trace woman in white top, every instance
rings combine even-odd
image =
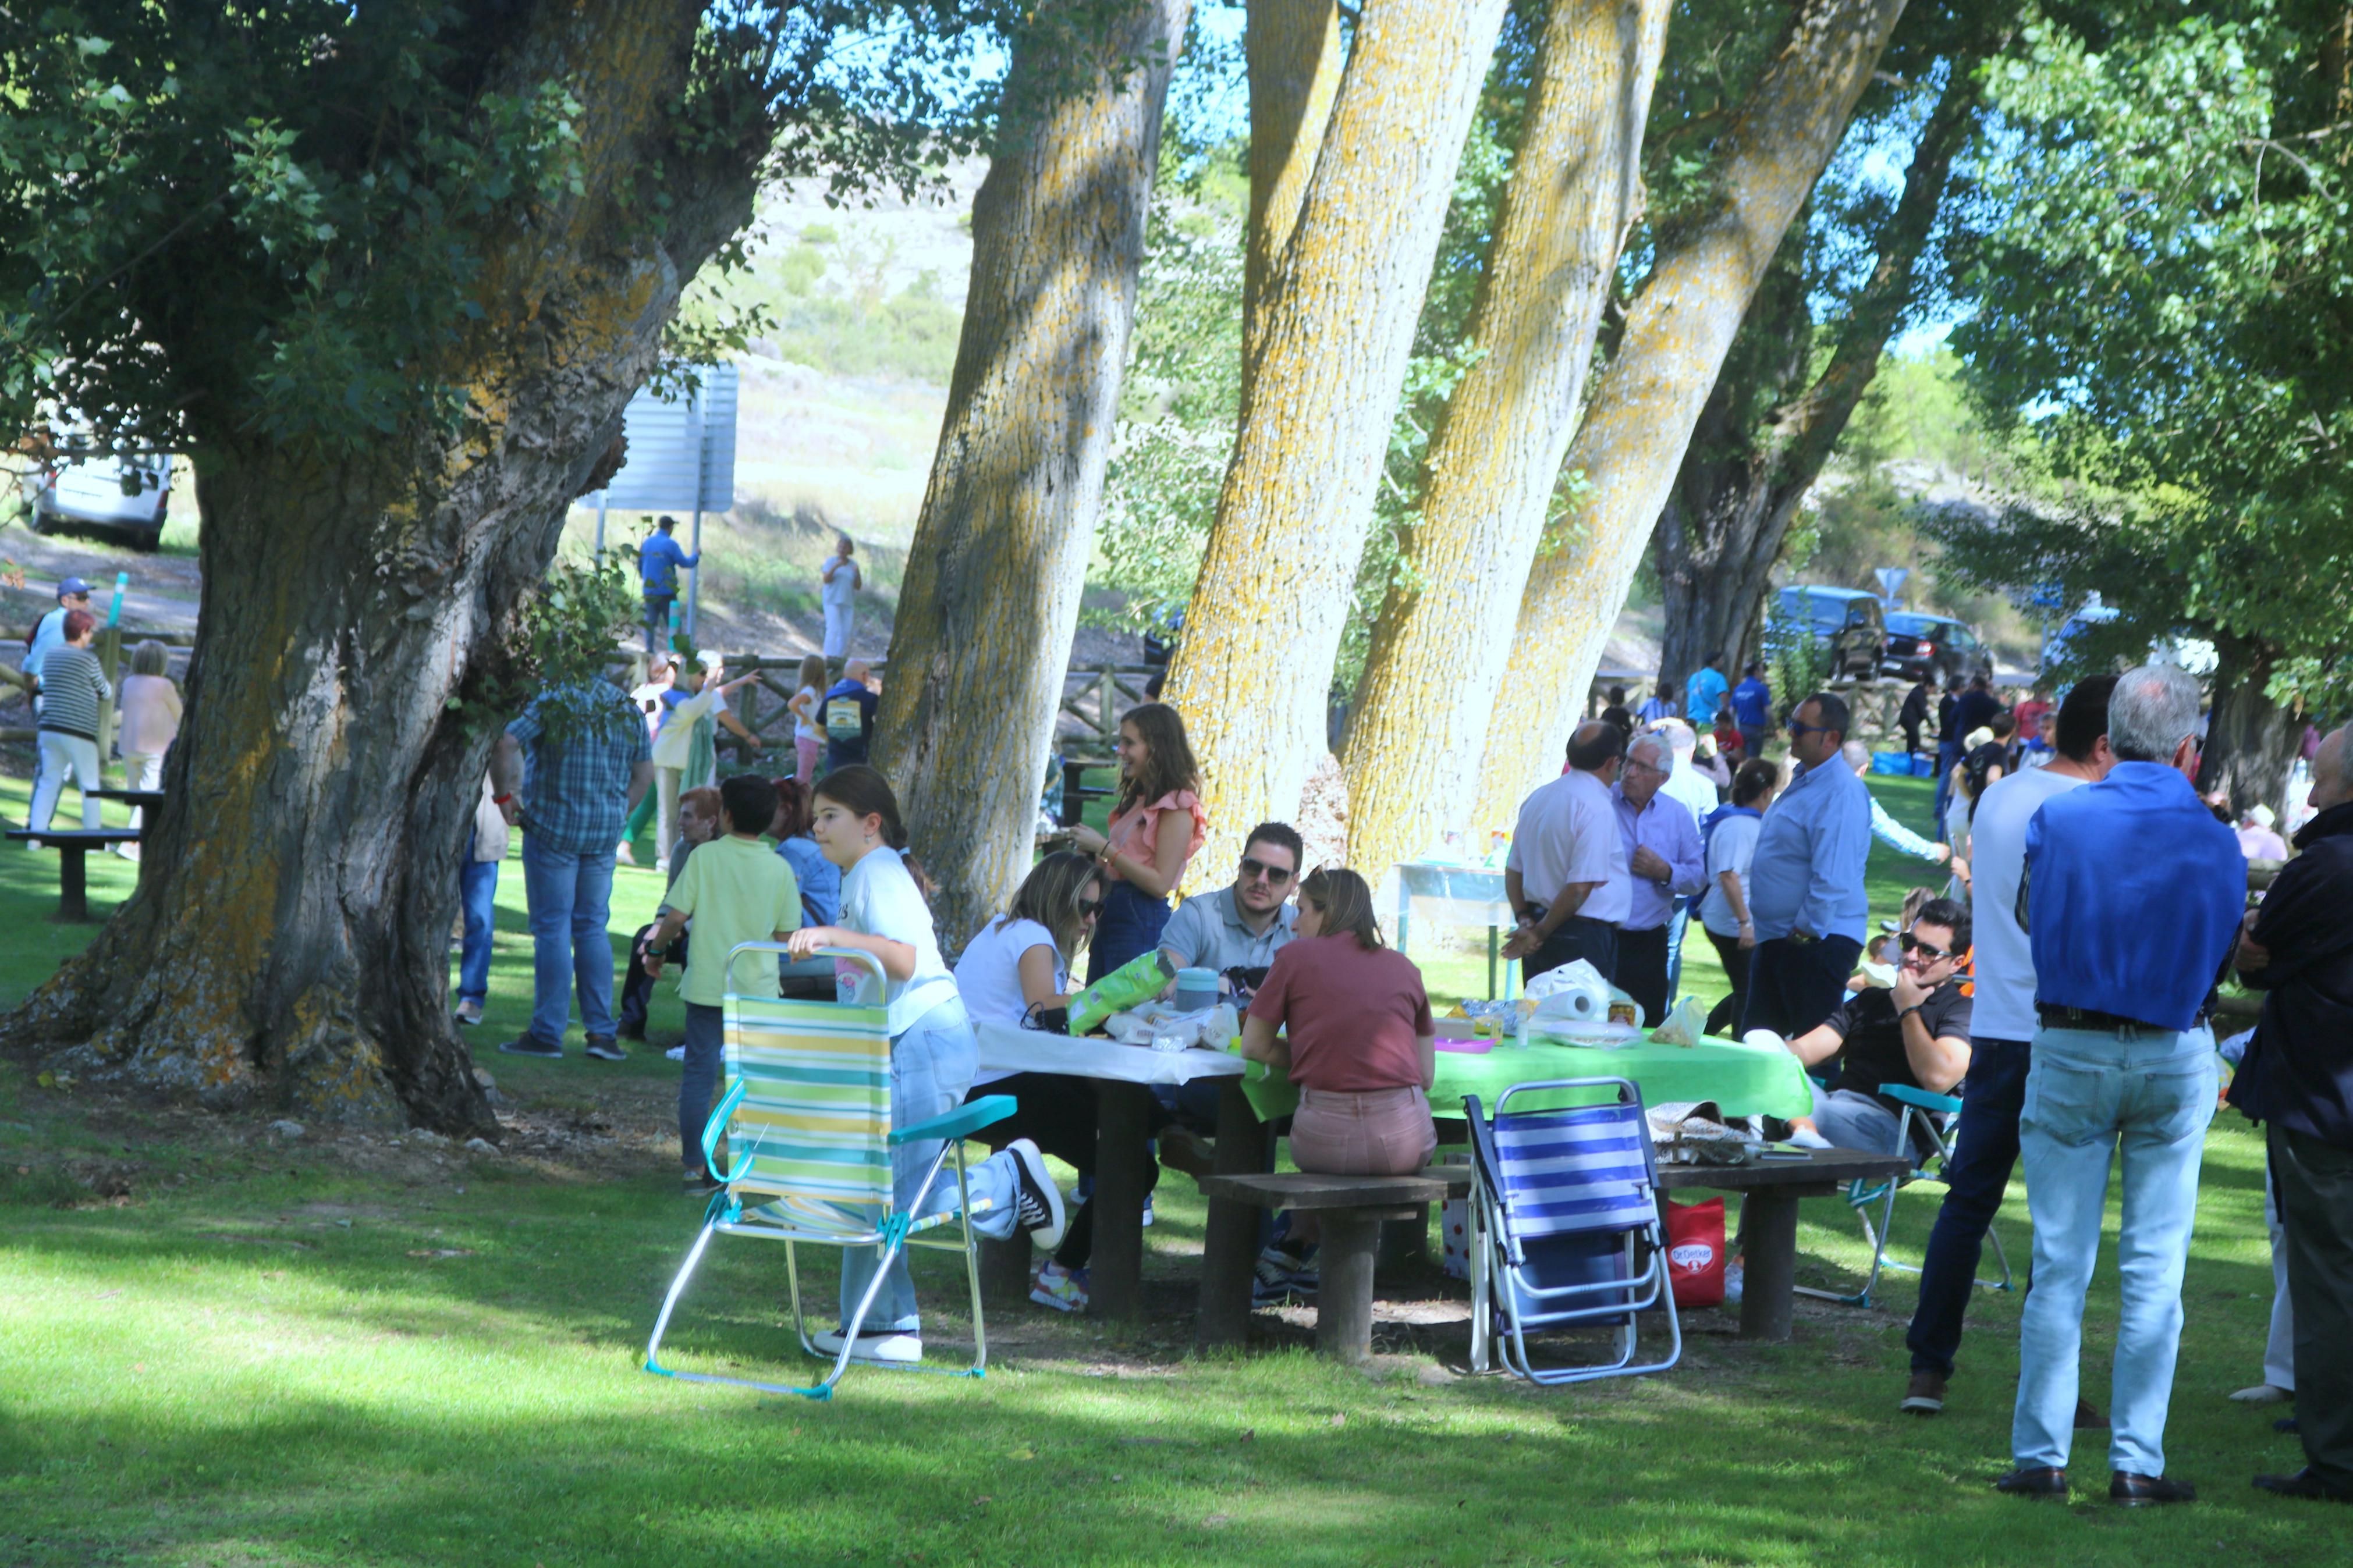
[[[793,716],[797,763],[796,782],[806,791],[814,782],[817,763],[825,736],[818,710],[828,686],[826,659],[819,654],[809,654],[803,659],[799,673],[800,685],[787,703]]]
[[[1762,815],[1780,785],[1779,768],[1768,760],[1756,759],[1743,763],[1734,777],[1730,803],[1709,816],[1705,830],[1707,879],[1697,912],[1730,981],[1730,994],[1712,1010],[1704,1026],[1710,1035],[1739,1032],[1756,938],[1748,900],[1751,864],[1761,828]]]
[[[174,739],[184,711],[179,688],[168,677],[168,651],[162,642],[149,638],[134,647],[132,656],[132,672],[123,681],[120,702],[119,746],[124,765],[127,787],[153,791],[159,788],[164,755]],[[134,807],[129,824],[134,830],[143,824],[143,809]],[[117,853],[136,860],[137,845],[116,846]]]
[[[787,939],[792,957],[805,959],[826,948],[848,949],[873,956],[883,973],[879,987],[871,966],[842,963],[837,972],[843,1001],[885,1005],[891,1035],[892,1121],[902,1128],[944,1114],[962,1103],[977,1069],[977,1045],[955,981],[940,954],[928,905],[904,854],[907,839],[894,796],[881,774],[858,764],[830,773],[814,795],[811,836],[828,859],[844,870],[839,924],[801,928]],[[1051,1248],[1067,1228],[1063,1204],[1035,1144],[1023,1139],[966,1173],[973,1229],[994,1239],[1008,1239],[1018,1226],[1029,1228],[1038,1246]],[[903,1250],[881,1279],[851,1352],[854,1360],[903,1363],[921,1360],[920,1319]],[[955,1211],[958,1198],[953,1179],[936,1182],[915,1210],[916,1187],[943,1146],[938,1139],[901,1143],[891,1152],[896,1205],[910,1219]],[[812,1337],[820,1350],[838,1353],[875,1272],[875,1254],[846,1250],[841,1273],[841,1326]]]
[[[829,658],[847,658],[854,626],[854,594],[862,588],[862,573],[852,558],[855,546],[847,535],[839,536],[835,556],[829,557],[821,569],[821,596],[825,619],[824,655]]]

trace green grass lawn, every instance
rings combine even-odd
[[[2252,1492],[2248,1474],[2300,1464],[2295,1443],[2223,1395],[2257,1377],[2270,1290],[2257,1140],[2230,1113],[2211,1133],[2168,1445],[2171,1472],[2201,1485],[2194,1508],[2123,1512],[2104,1502],[2102,1443],[2080,1450],[2073,1507],[2012,1503],[1986,1486],[2006,1464],[2018,1298],[1981,1291],[1947,1415],[1928,1423],[1898,1416],[1911,1282],[1895,1275],[1874,1310],[1802,1302],[1790,1344],[1744,1344],[1725,1310],[1687,1313],[1684,1363],[1662,1376],[1554,1391],[1460,1374],[1466,1338],[1460,1289],[1426,1268],[1385,1278],[1370,1373],[1336,1369],[1304,1352],[1310,1313],[1261,1314],[1250,1352],[1200,1357],[1187,1349],[1203,1208],[1180,1179],[1164,1183],[1148,1243],[1145,1321],[1119,1332],[1019,1304],[991,1311],[992,1370],[983,1382],[854,1371],[830,1405],[654,1379],[638,1369],[655,1306],[693,1230],[699,1205],[677,1196],[664,1115],[675,1068],[649,1052],[617,1067],[482,1055],[519,1128],[505,1155],[476,1157],[428,1140],[326,1133],[280,1144],[249,1123],[38,1085],[26,1064],[0,1063],[0,1564],[819,1563],[2152,1563],[2220,1553],[2261,1563],[2343,1563],[2353,1519]],[[773,1248],[720,1244],[672,1333],[676,1363],[771,1378],[807,1371],[782,1327],[783,1262]],[[13,1004],[89,934],[53,926],[54,860],[0,849],[0,1005]],[[490,1041],[522,1025],[529,994],[518,876],[504,883]],[[1800,1277],[1851,1280],[1867,1255],[1842,1204],[1806,1205]],[[2111,1260],[2095,1279],[2087,1320],[2086,1394],[2104,1405],[2116,1285]],[[968,1330],[944,1264],[917,1266],[937,1365]],[[1895,1256],[1916,1259],[1936,1201],[1919,1189],[1900,1203]],[[653,874],[624,872],[615,898],[617,936],[651,908]],[[1891,909],[1911,877],[1874,859],[1874,902]],[[2000,1226],[2021,1264],[2029,1246],[2021,1190]],[[129,887],[130,866],[93,868],[101,908]],[[1926,790],[1899,782],[1888,795],[1915,818]],[[0,813],[21,814],[22,781],[0,785]],[[1712,984],[1694,944],[1690,984]]]

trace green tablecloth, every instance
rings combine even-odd
[[[1638,1084],[1645,1104],[1714,1100],[1727,1115],[1800,1116],[1811,1110],[1810,1093],[1798,1059],[1785,1049],[1752,1047],[1733,1040],[1712,1037],[1689,1047],[1640,1042],[1614,1051],[1540,1042],[1522,1047],[1504,1042],[1481,1056],[1440,1049],[1436,1058],[1435,1085],[1430,1097],[1433,1112],[1440,1117],[1461,1115],[1461,1096],[1474,1093],[1490,1111],[1501,1092],[1517,1083],[1556,1079],[1609,1076],[1627,1078]],[[1263,1064],[1252,1063],[1244,1088],[1261,1121],[1291,1113],[1297,1105],[1297,1086],[1269,1077]]]

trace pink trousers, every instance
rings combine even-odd
[[[821,744],[818,738],[796,736],[795,742],[797,752],[797,782],[806,789],[813,784]]]
[[[1302,1172],[1334,1174],[1396,1175],[1416,1173],[1425,1168],[1437,1144],[1432,1116],[1423,1089],[1411,1086],[1377,1090],[1348,1092],[1303,1089],[1290,1134],[1293,1159]]]

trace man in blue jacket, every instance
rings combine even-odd
[[[2340,728],[2324,741],[2313,760],[2310,803],[2318,813],[2295,837],[2299,853],[2278,875],[2238,949],[2237,964],[2243,984],[2266,993],[2262,1019],[2229,1097],[2251,1120],[2266,1122],[2269,1157],[2284,1236],[2288,1294],[2292,1307],[2297,1427],[2308,1462],[2293,1475],[2257,1475],[2254,1486],[2285,1496],[2353,1503],[2353,730]]]
[[[2235,838],[2197,795],[2199,683],[2179,667],[2149,665],[2121,675],[2110,699],[2107,732],[2116,763],[2101,781],[2050,797],[2029,821],[2018,910],[2031,952],[2038,1018],[2019,1130],[2033,1231],[2032,1288],[2021,1311],[2020,1381],[2011,1436],[2016,1468],[1995,1484],[2009,1495],[2063,1498],[2076,1409],[2084,1303],[2101,1235],[2111,1164],[2121,1163],[2124,1224],[2118,1241],[2121,1305],[2114,1362],[2109,1498],[2127,1506],[2192,1501],[2193,1488],[2164,1474],[2163,1437],[2182,1321],[2181,1285],[2192,1229],[2205,1133],[2217,1104],[2218,1060],[2209,1018],[2214,987],[2235,948],[2246,895],[2246,868]]]
[[[679,568],[695,569],[699,564],[699,552],[690,557],[672,537],[677,520],[665,514],[657,520],[657,531],[641,543],[638,552],[649,653],[665,649],[662,640],[667,634],[670,609],[678,595],[676,574]]]

